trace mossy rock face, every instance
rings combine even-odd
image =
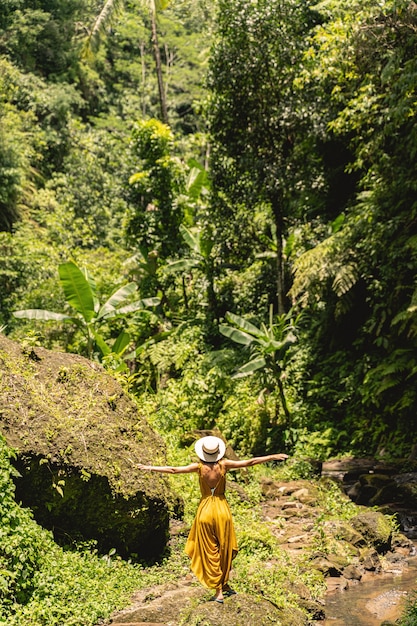
[[[399,496],[399,491],[396,483],[393,481],[388,484],[377,491],[377,492],[370,500],[369,504],[372,506],[380,506],[391,502],[395,502]]]
[[[99,549],[105,552],[115,547],[120,555],[148,559],[158,557],[164,550],[168,536],[169,510],[181,509],[181,502],[171,491],[165,477],[135,470],[135,463],[165,464],[165,447],[161,437],[152,430],[137,406],[116,380],[99,365],[77,355],[49,351],[38,347],[26,350],[0,333],[0,428],[9,446],[17,451],[16,467],[21,475],[16,481],[16,498],[33,510],[36,521],[54,532],[57,540],[65,544],[74,539],[97,540]]]
[[[359,477],[359,482],[363,485],[368,485],[379,489],[393,483],[395,484],[393,478],[385,474],[377,474],[364,474]]]
[[[354,529],[364,537],[368,545],[374,547],[378,553],[383,554],[389,550],[391,546],[392,536],[392,529],[388,520],[383,514],[375,511],[370,511],[368,512],[362,513],[352,518],[350,522]]]
[[[349,522],[342,520],[334,520],[327,523],[326,526],[326,530],[328,533],[339,541],[344,541],[356,548],[364,547],[366,545],[366,541],[362,534],[355,530]]]
[[[224,604],[211,601],[212,593],[199,585],[195,586],[180,581],[160,585],[154,588],[149,588],[135,594],[135,599],[132,605],[114,613],[111,618],[111,623],[115,625],[133,624],[169,624],[173,626],[244,626],[269,626],[273,624],[280,626],[305,626],[312,623],[310,615],[316,615],[318,620],[324,617],[322,607],[312,600],[300,599],[300,607],[281,608],[276,605],[261,595],[252,595],[241,593],[225,599]]]

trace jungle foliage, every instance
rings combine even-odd
[[[218,428],[241,455],[283,449],[300,457],[322,458],[347,453],[406,457],[416,440],[417,376],[417,193],[415,171],[417,148],[417,51],[415,3],[408,0],[251,1],[174,0],[170,2],[67,0],[6,0],[0,7],[0,329],[14,339],[85,354],[113,370],[147,409],[152,424],[168,438],[182,439],[190,430]],[[8,579],[6,591],[24,598],[34,574],[29,551],[26,577]],[[19,511],[10,513],[32,533],[31,520]],[[40,534],[30,549],[41,552],[49,538]],[[6,570],[11,555],[1,553]],[[155,67],[156,42],[161,67]],[[161,108],[161,77],[165,105]]]
[[[237,7],[221,0],[216,6],[203,0],[150,4],[145,2],[71,3],[4,2],[0,11],[3,32],[0,44],[0,324],[10,336],[83,353],[126,372],[134,394],[156,394],[157,403],[187,407],[173,420],[180,431],[233,423],[234,440],[250,451],[274,445],[294,445],[308,434],[330,433],[332,453],[368,451],[407,454],[415,429],[416,383],[416,257],[414,156],[416,152],[415,37],[416,16],[412,2],[391,0],[377,6],[372,2],[243,2]],[[238,347],[224,331],[227,315],[255,328],[277,328],[286,315],[297,320],[296,340],[285,353],[285,365],[271,371],[266,385],[264,368],[250,366],[252,345]],[[68,293],[62,291],[60,271],[70,263],[94,282],[87,313],[74,307],[81,317],[75,325],[62,322],[74,318]],[[135,283],[113,320],[100,314],[95,302],[107,302],[125,286]],[[167,115],[161,113],[158,71],[162,72]],[[250,380],[231,377],[242,366],[251,368]],[[155,27],[162,66],[155,69]],[[148,312],[134,304],[141,301],[156,304]],[[59,311],[61,319],[34,312]],[[194,420],[185,417],[195,403]]]

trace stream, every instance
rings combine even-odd
[[[417,569],[417,557],[410,557],[407,567],[402,571],[394,572],[390,574],[371,574],[364,580],[344,591],[332,591],[327,593],[325,607],[326,620],[319,622],[325,626],[381,626],[384,620],[393,621],[400,617],[407,597],[412,591],[416,591]]]
[[[360,582],[349,586],[346,590],[334,589],[330,586],[326,596],[325,607],[326,618],[320,623],[324,626],[380,626],[385,623],[394,623],[402,614],[407,598],[413,592],[417,591],[417,558],[416,554],[417,542],[417,516],[415,511],[409,510],[401,502],[393,506],[392,513],[397,513],[401,531],[414,543],[414,550],[407,560],[408,566],[396,569],[394,564],[390,573],[379,574],[367,573]],[[323,474],[337,479],[344,485],[346,493],[349,493],[349,487],[361,474],[374,473],[377,463],[371,459],[351,459],[349,462],[337,461],[325,464]],[[345,480],[350,474],[351,484]],[[386,472],[383,467],[378,471]],[[417,475],[413,475],[414,481]]]

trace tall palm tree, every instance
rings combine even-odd
[[[149,9],[151,24],[151,31],[154,57],[156,68],[161,115],[161,121],[168,125],[168,118],[166,96],[164,85],[158,37],[157,24],[157,15],[169,5],[170,0],[139,0]],[[91,53],[98,46],[101,36],[109,23],[124,5],[124,0],[107,0],[96,19],[90,31],[86,40],[84,49],[86,53]]]

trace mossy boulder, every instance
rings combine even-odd
[[[379,512],[373,511],[369,511],[367,512],[361,513],[351,519],[350,523],[357,532],[363,536],[368,546],[373,546],[379,554],[383,554],[390,550],[392,538],[392,528],[389,521],[386,516]]]
[[[269,626],[273,624],[281,626],[305,626],[312,623],[308,615],[314,615],[318,619],[323,619],[323,610],[321,605],[308,598],[300,598],[300,607],[279,607],[261,595],[257,596],[241,593],[225,599],[224,605],[209,600],[213,594],[199,585],[195,585],[181,581],[163,584],[156,587],[143,590],[135,594],[132,605],[114,613],[110,622],[115,625],[127,624],[132,625],[152,624],[156,625],[169,624],[173,626],[194,626],[198,624],[202,626],[240,626],[244,624],[260,626]]]
[[[77,355],[50,351],[39,347],[26,349],[0,334],[0,428],[9,446],[16,450],[17,455],[15,464],[20,476],[16,481],[16,498],[32,510],[36,520],[54,533],[56,541],[69,544],[73,539],[96,540],[100,552],[115,548],[120,555],[141,559],[157,558],[164,550],[167,542],[170,510],[181,510],[181,502],[172,492],[166,479],[160,475],[135,471],[135,463],[165,463],[165,447],[161,437],[152,430],[138,407],[116,379],[97,364]]]

